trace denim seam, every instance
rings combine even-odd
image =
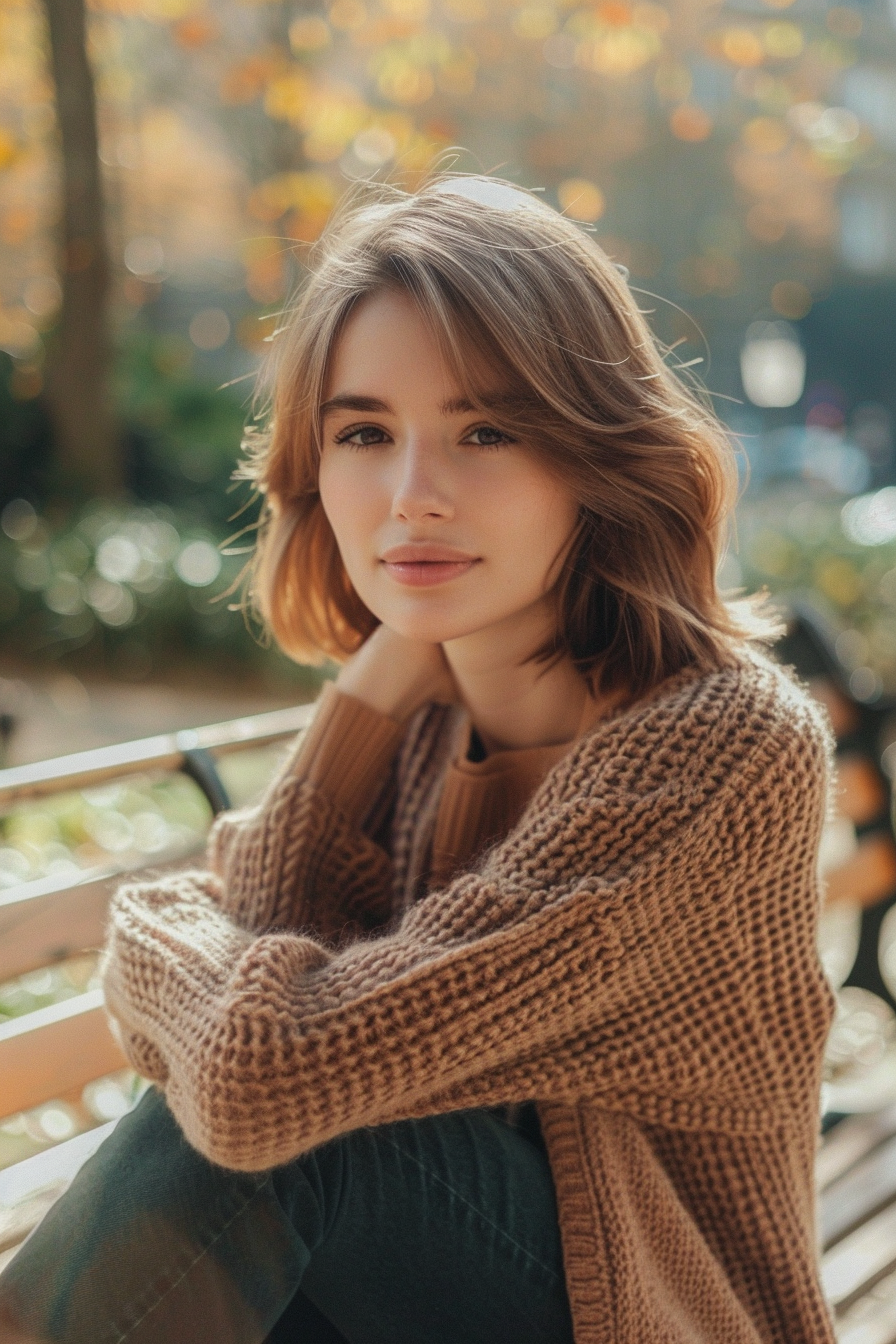
[[[409,1153],[391,1138],[383,1135],[387,1142],[404,1157],[412,1162],[432,1180],[440,1184],[450,1192],[452,1196],[468,1208],[496,1232],[546,1273],[556,1282],[560,1282],[560,1275],[550,1267],[546,1265],[527,1248],[522,1245],[505,1230],[488,1218],[484,1212],[469,1201],[440,1176],[431,1170],[414,1155]]]
[[[156,1296],[152,1304],[122,1333],[118,1334],[115,1344],[119,1344],[134,1332],[169,1293],[179,1286],[199,1261],[205,1256],[235,1221],[243,1215],[249,1206],[265,1188],[266,1182],[256,1188],[237,1210],[229,1217],[212,1238],[189,1263],[175,1281]]]

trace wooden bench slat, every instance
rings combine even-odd
[[[24,892],[16,888],[0,896],[0,981],[5,981],[86,950],[99,947],[102,943],[107,909],[112,890],[123,875],[105,872],[67,885],[32,884],[37,890]]]
[[[306,704],[244,717],[240,719],[112,745],[0,770],[0,808],[7,809],[22,801],[71,789],[93,787],[107,780],[146,770],[179,770],[183,765],[185,752],[198,749],[224,752],[240,750],[285,738],[308,726],[314,711],[314,704]]]
[[[70,1184],[79,1170],[116,1126],[116,1119],[55,1146],[0,1172],[0,1271],[10,1260],[21,1243]]]
[[[889,1206],[849,1234],[822,1258],[821,1279],[827,1299],[836,1307],[845,1308],[865,1292],[888,1271],[896,1266],[896,1204]]]
[[[67,1186],[82,1166],[114,1129],[118,1122],[116,1118],[45,1150],[12,1166],[0,1171],[0,1209],[10,1209],[52,1187]]]
[[[20,1245],[41,1220],[63,1192],[64,1186],[52,1186],[9,1210],[0,1210],[0,1253]]]
[[[0,1025],[0,1115],[7,1115],[31,1108],[82,1086],[88,1082],[127,1066],[127,1062],[109,1030],[100,990],[76,996],[62,1003],[30,1013]]]
[[[816,1159],[816,1182],[819,1190],[823,1191],[830,1185],[841,1178],[849,1169],[868,1155],[874,1147],[896,1135],[896,1104],[878,1112],[852,1116],[838,1123],[824,1138]]]
[[[824,1192],[820,1202],[822,1238],[826,1250],[855,1227],[896,1199],[896,1136],[876,1148]]]
[[[147,864],[137,867],[106,870],[64,883],[47,879],[13,888],[0,894],[0,983],[88,949],[101,947],[103,941],[107,908],[112,893],[121,882],[145,872]],[[202,855],[205,843],[203,839],[198,846],[152,865],[153,872],[168,871],[180,867]]]
[[[880,1281],[839,1318],[836,1328],[838,1344],[896,1344],[896,1274],[890,1274]]]

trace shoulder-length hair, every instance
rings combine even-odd
[[[317,490],[321,441],[320,408],[333,349],[352,310],[367,296],[390,289],[411,296],[427,320],[463,393],[499,427],[527,445],[571,491],[580,505],[576,530],[554,589],[557,617],[555,636],[532,655],[538,662],[570,657],[594,690],[643,693],[688,666],[709,670],[732,663],[736,646],[745,639],[774,637],[773,623],[745,605],[725,603],[716,587],[716,572],[738,481],[732,444],[703,397],[669,367],[622,274],[587,232],[528,193],[496,179],[445,174],[433,178],[412,194],[381,185],[351,193],[314,248],[304,289],[275,340],[268,372],[270,414],[266,431],[250,440],[242,471],[266,497],[250,587],[251,599],[283,650],[300,661],[345,660],[379,624],[350,583]]]

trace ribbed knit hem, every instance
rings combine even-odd
[[[305,735],[292,768],[293,777],[311,783],[337,805],[350,822],[360,823],[400,744],[403,730],[397,722],[338,689],[329,681],[323,688],[315,715]]]
[[[618,1337],[614,1318],[615,1294],[608,1254],[608,1247],[595,1206],[595,1187],[600,1188],[601,1173],[588,1170],[585,1161],[585,1141],[578,1112],[573,1107],[539,1102],[537,1112],[547,1151],[558,1204],[567,1288],[573,1320],[575,1344],[607,1344]]]

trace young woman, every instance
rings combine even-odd
[[[735,477],[724,431],[663,360],[621,275],[588,234],[528,194],[486,178],[440,177],[410,196],[394,190],[348,206],[323,238],[300,303],[278,339],[271,431],[251,460],[267,506],[255,577],[256,599],[281,645],[301,659],[326,653],[343,663],[306,734],[257,809],[222,816],[212,831],[207,869],[122,888],[113,902],[103,974],[108,1007],[133,1066],[154,1083],[0,1278],[6,1340],[335,1344],[823,1344],[834,1339],[817,1276],[812,1197],[821,1056],[833,1004],[815,953],[817,843],[826,805],[829,741],[825,722],[793,680],[755,649],[761,618],[723,603],[714,579]]]

